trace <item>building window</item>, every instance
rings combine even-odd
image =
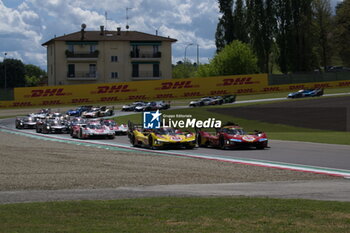
[[[111,62],[117,62],[118,60],[118,56],[111,56]]]
[[[94,53],[96,50],[96,45],[90,45],[90,53]]]
[[[159,64],[153,64],[153,77],[160,77],[160,73]]]
[[[68,77],[75,77],[75,64],[68,64]]]
[[[111,78],[113,79],[117,79],[118,77],[118,72],[111,72]]]
[[[74,51],[74,45],[70,45],[72,44],[68,45],[68,51],[73,53]]]
[[[137,64],[132,64],[132,77],[139,77],[139,65]]]
[[[89,77],[96,77],[96,64],[89,64]]]

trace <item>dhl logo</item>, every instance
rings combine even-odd
[[[122,92],[128,92],[137,91],[135,90],[131,90],[129,87],[129,85],[114,85],[112,86],[98,86],[97,89],[98,89],[97,94],[115,93]]]
[[[193,86],[192,81],[177,81],[175,82],[165,82],[161,83],[161,87],[155,88],[157,90],[161,90],[178,89],[184,89],[198,87],[194,85]]]
[[[220,83],[216,85],[219,86],[226,86],[243,85],[249,85],[257,83],[259,83],[259,81],[256,81],[254,82],[252,77],[245,77],[241,78],[228,78],[223,80],[223,83]]]
[[[36,90],[32,90],[31,93],[30,97],[39,97],[56,96],[64,96],[69,94],[67,93],[62,92],[65,90],[62,88],[55,88],[53,89],[48,89],[42,90],[38,89]]]

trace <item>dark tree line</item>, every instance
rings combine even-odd
[[[350,19],[350,0],[345,0],[337,6],[336,15],[333,17],[331,6],[329,0],[227,0],[218,0],[220,12],[223,14],[218,23],[216,34],[216,42],[217,52],[219,52],[227,45],[236,40],[251,44],[254,51],[258,58],[258,65],[261,72],[270,72],[274,63],[278,64],[280,69],[283,73],[312,71],[321,67],[327,67],[331,65],[331,56],[339,54],[344,64],[349,64],[350,44],[350,29],[349,25]]]
[[[34,65],[28,64],[23,64],[22,60],[15,59],[9,58],[11,59],[6,59],[2,62],[0,62],[0,88],[5,88],[5,76],[6,78],[6,88],[22,87],[29,86],[35,86],[40,85],[43,79],[47,76],[46,72],[39,67]]]

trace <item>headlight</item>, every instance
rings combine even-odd
[[[242,142],[242,140],[236,139],[230,139],[231,142]]]
[[[267,141],[269,139],[264,138],[260,138],[262,139],[259,139],[259,142]]]

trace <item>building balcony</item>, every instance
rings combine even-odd
[[[157,53],[151,52],[137,52],[131,51],[130,54],[131,59],[153,59],[157,58],[155,59],[161,58],[161,52],[155,52]]]
[[[158,80],[162,78],[162,76],[161,72],[156,73],[158,72],[148,71],[140,71],[137,73],[132,73],[132,79],[133,81],[142,80]]]
[[[73,80],[79,81],[84,80],[88,81],[89,80],[96,80],[98,79],[98,75],[97,72],[81,71],[78,72],[70,73],[68,71],[67,76],[67,80]]]
[[[80,51],[74,52],[72,52],[68,50],[66,50],[66,54],[67,60],[73,61],[76,60],[80,60],[95,61],[97,60],[99,55],[99,51],[97,50],[93,52],[88,51],[84,52]]]

